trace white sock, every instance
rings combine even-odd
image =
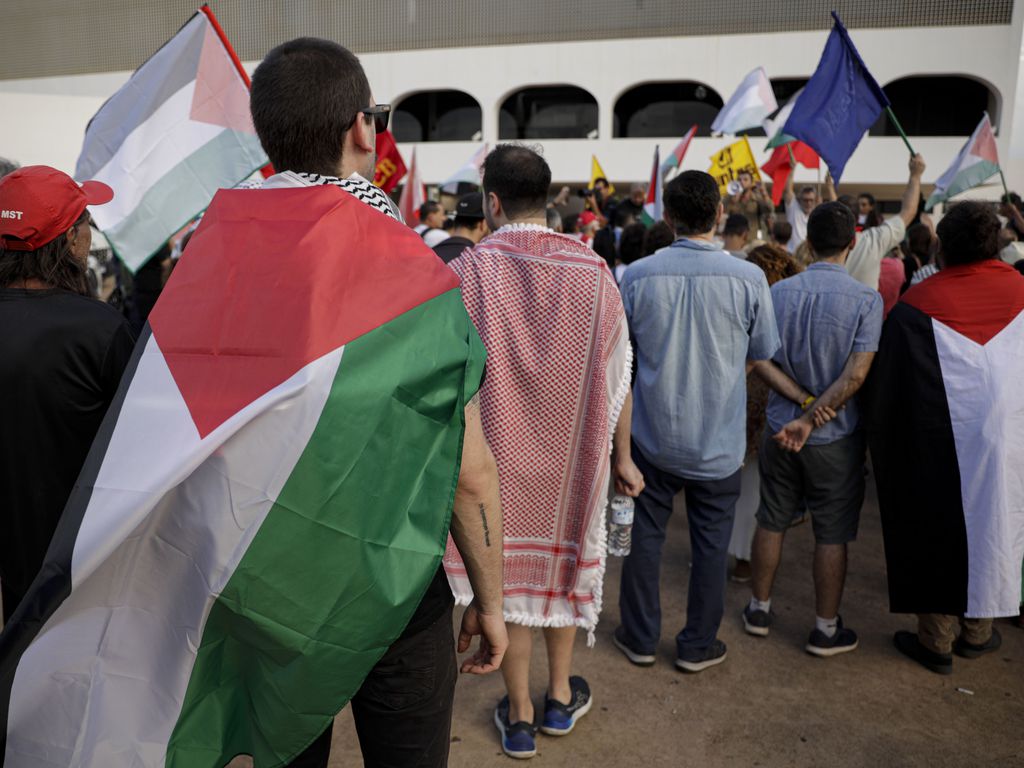
[[[765,601],[758,600],[752,596],[749,605],[750,612],[759,611],[770,612],[771,598]]]
[[[838,627],[838,616],[828,619],[816,616],[816,629],[818,630],[830,638],[834,636]]]

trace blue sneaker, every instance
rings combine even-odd
[[[506,695],[496,707],[494,714],[494,722],[501,735],[502,750],[507,756],[518,759],[528,759],[536,756],[536,727],[531,723],[524,721],[517,722],[512,725],[509,721],[509,699]]]
[[[569,681],[571,692],[571,700],[569,704],[564,704],[556,700],[546,697],[544,719],[540,730],[547,735],[562,736],[570,733],[578,720],[591,710],[593,699],[588,685],[584,678],[577,676],[572,676]]]

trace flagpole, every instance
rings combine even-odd
[[[891,106],[886,107],[886,112],[892,122],[903,140],[907,148],[912,156],[916,154],[908,139],[907,135],[904,130],[892,109]]]
[[[999,173],[1004,191],[1004,200],[1009,203],[1009,194],[1007,184],[1001,166],[999,166]]]

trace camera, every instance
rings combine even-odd
[[[576,191],[577,196],[582,198],[593,197],[596,190],[583,188]]]

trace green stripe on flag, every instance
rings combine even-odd
[[[208,206],[217,190],[246,178],[266,163],[266,157],[256,135],[225,129],[212,140],[198,149],[154,184],[128,216],[104,232],[115,251],[128,267],[134,271],[148,260],[169,238]]]
[[[237,754],[253,754],[257,766],[279,765],[299,753],[331,723],[332,718],[356,692],[366,675],[406,625],[439,567],[445,546],[460,463],[465,404],[478,387],[483,367],[484,351],[456,288],[423,304],[346,345],[332,388],[314,433],[271,510],[209,614],[180,715],[167,748],[167,768],[224,765]]]
[[[958,172],[945,190],[936,189],[925,203],[925,208],[928,212],[937,204],[945,201],[969,189],[979,186],[999,172],[999,166],[987,160],[980,160],[962,169]]]

